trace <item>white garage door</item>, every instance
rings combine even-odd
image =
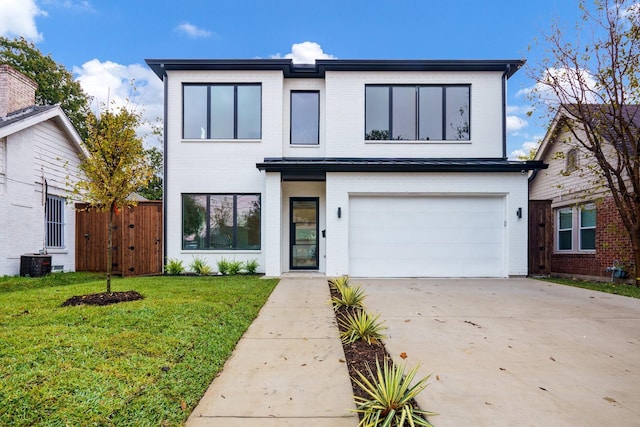
[[[349,275],[358,277],[504,277],[504,197],[471,197],[386,197],[351,197],[349,217]]]

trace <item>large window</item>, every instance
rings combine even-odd
[[[65,200],[60,197],[48,195],[46,200],[46,204],[45,208],[46,212],[46,233],[45,244],[47,248],[64,248],[64,210]]]
[[[188,139],[261,139],[261,84],[217,84],[207,85],[195,84],[183,86],[183,138]]]
[[[432,140],[463,141],[470,140],[470,86],[466,85],[461,86],[405,85],[392,86],[386,85],[367,85],[365,97],[365,140]]]
[[[319,144],[319,92],[315,91],[291,91],[291,144],[296,145],[315,145]]]
[[[188,250],[204,249],[213,250],[259,250],[261,246],[261,203],[259,194],[184,194],[182,198],[182,221],[183,249]]]
[[[557,251],[575,251],[574,247],[579,251],[594,251],[596,248],[596,210],[594,205],[584,205],[568,208],[562,208],[557,211]]]

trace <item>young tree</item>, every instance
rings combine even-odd
[[[48,105],[59,104],[83,139],[87,136],[86,127],[86,118],[89,111],[89,97],[82,89],[80,84],[74,79],[72,74],[62,65],[53,60],[50,55],[43,55],[34,45],[23,38],[11,39],[0,37],[0,63],[9,65],[37,82],[36,101],[37,105]]]
[[[91,205],[102,211],[108,211],[108,227],[106,293],[111,292],[111,280],[113,249],[113,231],[114,215],[126,206],[134,203],[127,198],[134,192],[149,181],[153,173],[152,169],[146,159],[142,141],[135,133],[141,122],[141,115],[119,106],[115,111],[106,110],[97,115],[89,113],[87,120],[87,135],[84,145],[89,155],[81,160],[80,169],[85,175],[75,186],[75,190]]]
[[[566,118],[563,123],[572,135],[571,142],[577,149],[590,155],[596,161],[584,173],[590,173],[594,182],[599,180],[612,196],[632,245],[636,271],[636,286],[640,283],[640,266],[640,111],[640,3],[626,0],[594,0],[593,8],[581,1],[579,5],[583,17],[576,27],[578,35],[569,40],[558,24],[553,25],[550,34],[544,37],[549,49],[546,57],[538,65],[531,69],[531,75],[537,82],[534,93],[540,104],[545,105],[549,111],[560,111]]]
[[[162,200],[163,196],[163,155],[162,151],[155,147],[145,150],[145,156],[149,165],[153,171],[153,175],[147,183],[141,187],[137,189],[138,194],[150,200]]]

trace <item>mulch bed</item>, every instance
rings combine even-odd
[[[139,292],[130,290],[132,291],[115,292],[90,294],[88,295],[74,296],[65,301],[62,306],[92,305],[103,306],[123,302],[139,300],[144,298]]]

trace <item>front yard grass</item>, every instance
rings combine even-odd
[[[215,277],[146,277],[115,279],[112,284],[113,291],[136,290],[144,296],[143,300],[104,306],[84,306],[60,307],[71,296],[103,292],[106,285],[103,276],[87,275],[83,277],[56,273],[53,278],[29,279],[0,277],[0,425],[23,426],[175,426],[182,425],[263,305],[278,280],[265,280],[255,276]]]
[[[542,280],[592,290],[614,294],[635,298],[640,298],[640,288],[633,285],[623,283],[599,282],[576,280],[561,278],[541,278],[538,280]]]

